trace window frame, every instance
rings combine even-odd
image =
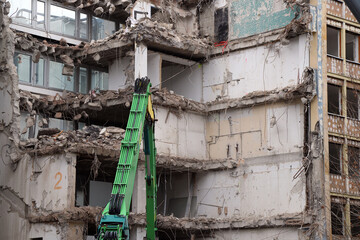
[[[118,31],[120,23],[118,20],[107,18],[103,18],[96,16],[90,12],[83,9],[79,9],[71,6],[66,6],[56,1],[52,0],[31,0],[31,15],[30,24],[28,24],[13,22],[12,24],[28,28],[37,30],[45,33],[48,35],[50,34],[71,39],[82,41],[89,41],[93,40],[92,37],[92,16],[109,21],[114,22],[115,26],[115,31]],[[75,36],[70,35],[57,32],[50,30],[50,13],[51,5],[59,7],[76,12],[75,13]],[[37,2],[44,2],[44,28],[37,26]],[[80,14],[85,14],[87,18],[87,28],[86,26],[87,37],[85,38],[81,37],[80,30]]]

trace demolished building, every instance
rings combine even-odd
[[[359,43],[360,25],[342,0],[294,1],[199,0],[183,1],[159,0],[75,0],[10,0],[0,0],[0,57],[1,111],[0,136],[1,147],[0,176],[0,239],[94,239],[103,207],[109,200],[132,98],[134,79],[145,76],[151,79],[156,122],[155,133],[157,153],[158,205],[158,239],[357,239],[360,235],[360,171],[359,98],[360,85],[359,66]],[[145,235],[145,180],[144,157],[141,152],[132,201],[130,219],[131,239],[143,239]]]

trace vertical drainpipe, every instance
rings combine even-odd
[[[322,236],[320,234],[316,234],[316,240],[324,239],[324,240],[328,239],[328,231],[327,227],[330,220],[328,215],[326,207],[330,207],[330,199],[328,202],[326,199],[327,192],[326,171],[326,155],[327,143],[324,141],[327,139],[326,135],[324,131],[324,108],[326,101],[326,97],[324,93],[325,86],[326,76],[326,44],[327,37],[326,34],[326,0],[318,0],[317,13],[317,52],[318,58],[317,82],[318,110],[319,123],[320,131],[320,137],[322,141],[323,146],[322,158],[318,160],[324,161],[318,165],[322,170],[323,174],[319,174],[322,179],[319,180],[323,183],[322,196],[319,200],[321,199],[322,203],[318,205],[324,207],[321,211],[323,219],[323,226],[320,226]]]

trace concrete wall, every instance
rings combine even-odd
[[[155,115],[158,120],[155,126],[155,136],[157,153],[172,156],[176,156],[186,158],[206,159],[206,155],[205,128],[205,117],[196,113],[184,112],[175,112],[175,114],[166,108],[155,106]]]
[[[206,127],[206,133],[208,156],[211,159],[219,159],[230,158],[240,160],[252,157],[297,152],[301,151],[303,144],[303,133],[304,129],[303,118],[303,107],[301,102],[295,102],[291,104],[276,104],[265,106],[261,106],[245,109],[232,109],[214,113],[208,116]]]
[[[197,101],[202,101],[202,65],[196,64],[193,66],[188,66],[177,64],[169,66],[162,68],[162,88],[167,88],[168,90],[172,90],[176,93],[190,99]]]
[[[198,200],[197,205],[197,216],[218,217],[236,217],[252,219],[261,219],[282,214],[300,213],[304,210],[306,202],[305,185],[305,179],[303,175],[299,178],[293,181],[293,177],[302,165],[302,157],[301,153],[294,153],[266,157],[252,158],[246,159],[236,170],[210,172],[206,173],[198,173],[196,177],[196,189],[195,194]],[[227,215],[225,209],[225,208],[227,208]]]
[[[291,40],[289,45],[284,46],[277,43],[271,46],[260,46],[255,48],[251,48],[220,56],[211,60],[203,65],[203,74],[204,83],[203,98],[205,102],[214,100],[218,97],[227,98],[238,98],[254,91],[272,90],[278,88],[283,88],[290,85],[296,85],[300,81],[303,70],[308,65],[309,59],[306,43],[307,41],[306,36],[301,36]]]
[[[75,167],[76,163],[76,155],[72,154],[62,154],[60,155],[56,155],[41,157],[34,161],[34,171],[30,183],[31,195],[31,201],[35,203],[35,207],[45,210],[58,211],[75,206],[75,185],[76,171]]]
[[[30,236],[34,232],[45,239],[62,239],[53,236],[57,235],[56,230],[49,230],[53,228],[45,224],[45,227],[39,227],[33,230],[33,226],[28,223],[26,219],[27,214],[31,214],[36,209],[41,212],[48,211],[59,211],[74,206],[75,196],[75,172],[76,156],[73,154],[63,154],[44,157],[32,158],[26,155],[20,161],[15,171],[13,171],[7,166],[0,166],[3,171],[1,175],[2,188],[0,191],[0,221],[1,224],[0,239],[13,239],[14,236],[19,236],[19,239],[26,239],[28,235],[27,229],[31,227],[30,232]]]
[[[295,10],[291,10],[290,8],[286,8],[284,1],[277,1],[259,0],[255,1],[241,0],[232,0],[229,7],[230,9],[230,32],[229,30],[231,40],[261,33],[280,28],[286,26],[294,18],[295,14]]]
[[[216,239],[222,240],[229,239],[235,239],[258,240],[293,240],[306,239],[304,238],[299,238],[299,230],[296,228],[289,228],[291,227],[285,228],[286,227],[280,228],[281,227],[277,228],[257,229],[230,230],[215,232],[215,236],[211,238],[198,238],[201,239],[207,239],[205,240]]]
[[[134,66],[132,62],[132,57],[122,57],[124,58],[119,58],[113,61],[109,66],[109,90],[118,90],[119,88],[123,88],[128,84],[133,85],[134,83],[132,81],[134,77]],[[148,54],[148,76],[151,80],[152,86],[160,85],[161,73],[161,56],[157,53],[152,52]]]
[[[109,90],[116,90],[125,86],[127,78],[127,71],[131,70],[133,68],[131,65],[131,58],[129,57],[123,57],[125,58],[120,58],[113,61],[109,66]]]

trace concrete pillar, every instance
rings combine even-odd
[[[147,61],[148,51],[147,46],[146,46],[142,43],[136,43],[135,46],[135,79],[145,77],[148,75],[147,70]]]

